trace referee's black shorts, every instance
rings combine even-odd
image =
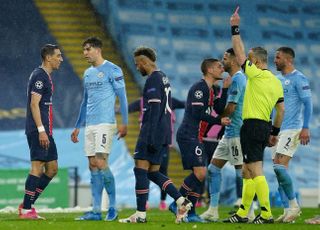
[[[240,131],[240,138],[241,146],[243,153],[243,161],[246,163],[250,163],[259,161],[263,161],[264,150],[268,143],[269,138],[271,129],[271,122],[267,122],[262,120],[254,119],[247,119],[243,121],[243,124]]]

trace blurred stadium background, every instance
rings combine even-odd
[[[135,69],[131,53],[137,45],[149,45],[157,50],[159,67],[170,77],[174,96],[185,101],[189,86],[201,77],[199,66],[203,58],[210,57],[221,58],[224,51],[231,46],[230,37],[229,18],[236,6],[240,4],[241,28],[246,48],[259,45],[264,46],[269,52],[269,65],[271,70],[275,72],[273,61],[274,50],[282,45],[291,46],[296,52],[296,67],[307,75],[313,92],[314,113],[311,128],[312,140],[310,146],[300,147],[289,168],[293,174],[298,197],[303,207],[317,207],[320,203],[319,165],[320,133],[319,107],[320,73],[320,0],[279,0],[275,2],[264,0],[251,1],[239,0],[82,0],[11,0],[0,3],[0,45],[0,79],[0,208],[8,206],[16,207],[21,201],[24,188],[25,176],[29,167],[29,154],[24,131],[27,80],[31,72],[40,62],[39,48],[46,43],[58,43],[63,50],[64,61],[59,71],[54,74],[55,91],[54,96],[54,136],[58,147],[60,172],[54,183],[39,201],[39,205],[46,207],[72,207],[78,205],[84,207],[90,206],[89,175],[87,161],[83,153],[83,136],[80,144],[71,144],[70,135],[77,116],[82,95],[82,73],[89,66],[82,57],[82,41],[89,36],[98,36],[104,40],[104,57],[122,67],[125,74],[129,102],[136,100],[139,96],[144,80]],[[128,136],[123,140],[115,140],[112,149],[110,164],[116,178],[118,206],[131,207],[135,205],[133,166],[132,155],[139,127],[137,114],[130,114]],[[270,195],[273,206],[280,205],[276,180],[272,167],[270,153],[266,150],[264,167],[270,187]],[[224,171],[222,202],[230,205],[236,198],[232,167],[226,167]],[[169,173],[178,187],[185,173],[182,169],[178,151],[172,151],[169,167]],[[159,189],[152,185],[150,200],[150,206],[157,206],[159,199]],[[176,127],[184,114],[181,110],[177,114],[178,120]]]

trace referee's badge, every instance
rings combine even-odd
[[[287,85],[291,84],[290,83],[290,80],[288,79],[286,80],[285,80],[284,84]]]
[[[104,73],[103,72],[99,72],[97,76],[100,78],[104,77]]]
[[[35,83],[35,87],[38,89],[42,89],[43,87],[43,82],[41,81],[36,81]]]

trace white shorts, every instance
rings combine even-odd
[[[240,137],[229,138],[225,138],[225,136],[223,136],[218,145],[214,153],[213,158],[214,159],[220,159],[228,161],[232,165],[242,165],[243,163],[243,156],[240,141]]]
[[[285,130],[280,132],[279,135],[279,140],[277,145],[272,147],[271,149],[272,153],[272,159],[274,159],[277,152],[278,153],[288,156],[293,157],[293,156],[296,151],[298,147],[300,142],[299,137],[301,130],[302,129],[288,129],[290,130]]]
[[[85,130],[85,138],[84,149],[86,156],[95,156],[97,152],[98,153],[104,153],[109,154],[111,149],[112,144],[112,140],[115,134],[116,130],[116,124],[99,124],[97,125],[91,125],[86,127]]]

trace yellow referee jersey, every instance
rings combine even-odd
[[[247,59],[243,66],[244,72],[247,77],[247,83],[244,97],[243,112],[242,116],[243,120],[248,119],[258,119],[266,121],[270,121],[270,117],[272,110],[276,104],[278,100],[284,97],[282,85],[280,80],[276,77],[268,70],[258,69],[253,63],[248,60]]]

